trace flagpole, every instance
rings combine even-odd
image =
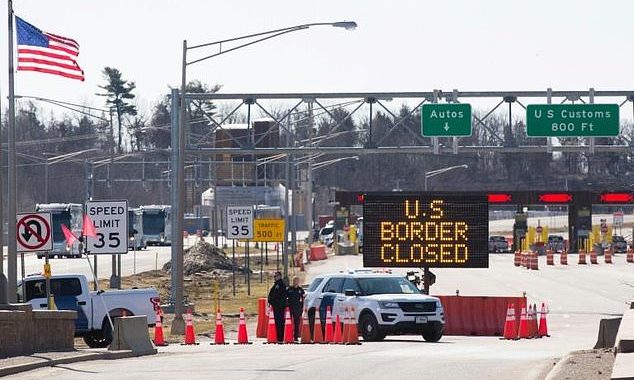
[[[13,15],[12,0],[8,0],[8,65],[9,69],[8,96],[9,107],[8,124],[8,194],[7,202],[8,208],[7,218],[8,230],[8,257],[7,266],[8,282],[7,284],[8,302],[17,302],[17,263],[16,230],[17,187],[16,163],[15,140],[15,107],[14,84],[14,48],[13,25],[14,20]]]
[[[5,304],[8,302],[7,297],[7,280],[4,263],[4,244],[6,243],[4,240],[4,216],[4,204],[3,200],[4,196],[2,189],[3,185],[6,181],[6,177],[4,176],[4,172],[0,169],[0,304]],[[0,167],[2,167],[2,154],[0,154]],[[0,108],[1,110],[1,103]]]

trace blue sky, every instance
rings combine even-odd
[[[180,80],[181,47],[183,38],[195,44],[304,23],[355,20],[360,26],[353,33],[328,26],[294,33],[191,66],[187,73],[189,78],[223,85],[223,92],[276,92],[429,91],[433,89],[490,90],[588,89],[634,89],[634,77],[630,74],[634,61],[630,35],[634,1],[406,1],[402,0],[380,1],[298,1],[108,0],[14,0],[14,9],[17,15],[44,30],[74,38],[82,45],[79,61],[86,73],[86,82],[82,83],[34,73],[17,73],[15,92],[101,106],[104,100],[95,96],[102,79],[99,71],[107,65],[120,69],[126,78],[136,81],[140,108],[147,109]],[[0,82],[3,99],[7,92],[7,48],[0,50]],[[2,33],[2,45],[6,46],[6,34]],[[6,31],[6,16],[0,26]]]

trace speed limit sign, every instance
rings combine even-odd
[[[90,201],[86,203],[86,214],[88,218],[94,225],[97,237],[87,237],[87,250],[89,254],[124,254],[128,252],[128,208],[126,199],[121,201]]]
[[[253,207],[247,206],[248,207],[240,206],[229,206],[227,209],[227,238],[232,239],[253,239]]]

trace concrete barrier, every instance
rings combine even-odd
[[[621,321],[622,318],[614,318],[610,319],[601,319],[599,327],[598,336],[594,349],[607,348],[611,348],[615,347],[617,332],[618,332]]]
[[[143,354],[156,353],[157,351],[154,347],[149,337],[147,320],[147,316],[143,315],[137,316],[121,317],[113,319],[114,327],[113,340],[109,348],[110,351],[125,350],[130,350],[135,353]]]
[[[9,305],[0,305],[0,358],[31,354],[36,352],[59,351],[74,351],[74,340],[76,311],[57,311],[39,310],[33,311],[30,304],[11,304]]]
[[[611,380],[634,380],[634,353],[618,353],[616,356],[611,376]]]
[[[355,255],[359,253],[356,249],[355,251],[355,245],[351,243],[343,242],[345,243],[338,242],[337,245],[336,255]]]
[[[634,309],[629,309],[624,312],[621,323],[616,336],[616,351],[619,353],[634,353]]]

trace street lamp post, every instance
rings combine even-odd
[[[173,295],[175,316],[171,329],[172,334],[184,334],[185,326],[182,316],[183,310],[183,245],[182,236],[184,201],[184,175],[182,167],[184,161],[185,141],[186,80],[186,69],[190,65],[273,38],[286,34],[306,29],[315,26],[330,26],[344,28],[349,30],[356,28],[357,24],[351,21],[340,22],[304,24],[217,41],[188,47],[187,41],[183,39],[182,65],[180,95],[172,91],[172,96],[179,95],[178,122],[172,118],[173,127],[172,140],[174,165],[173,182],[172,210],[174,217],[174,222],[172,226],[173,235],[172,254],[172,284],[177,286],[172,289]],[[225,50],[188,62],[187,57],[187,51],[217,45],[221,48],[223,43],[241,41],[252,38],[256,39]],[[177,105],[173,98],[172,104]],[[175,113],[175,106],[171,111]]]
[[[468,164],[463,164],[461,165],[453,166],[439,169],[427,172],[424,173],[424,191],[428,191],[428,178],[431,178],[435,176],[440,175],[455,169],[464,168],[468,168]]]

